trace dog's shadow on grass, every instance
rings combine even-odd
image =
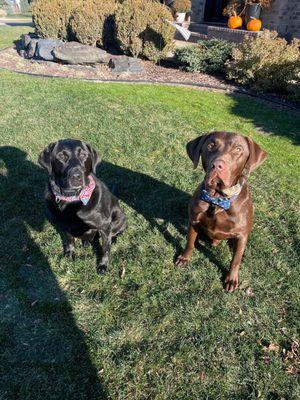
[[[185,235],[186,231],[188,218],[187,209],[190,196],[186,193],[175,187],[169,185],[143,173],[134,171],[105,161],[102,161],[97,170],[97,176],[106,183],[110,189],[112,185],[117,187],[117,195],[120,199],[148,221],[152,229],[158,229],[167,241],[178,251],[178,238],[175,238],[169,231],[169,224],[172,224],[180,234]]]
[[[43,198],[43,191],[47,178],[40,168],[26,159],[27,154],[18,148],[8,146],[0,147],[0,199],[1,209],[0,256],[0,364],[1,398],[10,399],[89,399],[101,400],[107,398],[95,368],[92,363],[83,334],[77,326],[72,314],[72,309],[65,295],[61,290],[49,263],[39,246],[31,237],[30,230],[42,231],[45,221],[45,212]]]
[[[118,196],[121,200],[145,218],[153,229],[158,229],[166,241],[170,243],[174,249],[174,261],[182,250],[182,242],[179,236],[174,237],[170,232],[168,228],[169,224],[173,225],[178,233],[185,237],[184,244],[186,239],[188,219],[188,205],[191,196],[185,192],[173,186],[169,185],[143,173],[133,171],[121,166],[115,165],[106,161],[102,161],[97,170],[97,174],[109,187],[113,184],[117,186]],[[196,249],[205,255],[211,262],[217,266],[223,277],[226,275],[227,271],[221,261],[219,261],[210,249],[207,242],[205,246],[201,243],[197,241]]]

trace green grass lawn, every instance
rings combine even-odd
[[[299,156],[299,116],[241,96],[163,86],[99,84],[57,79],[42,79],[0,72],[0,142],[0,201],[1,234],[0,241],[0,297],[0,400],[131,399],[184,400],[199,399],[299,399],[297,344],[299,329]],[[229,267],[230,253],[224,242],[218,248],[200,247],[187,268],[179,269],[173,265],[173,256],[185,243],[188,199],[204,175],[200,169],[194,171],[185,151],[185,143],[199,134],[216,129],[240,132],[251,137],[268,152],[268,159],[249,179],[256,210],[255,224],[241,268],[239,290],[232,294],[223,292],[221,277]],[[73,263],[63,257],[60,235],[46,219],[43,197],[47,176],[37,164],[38,154],[48,143],[66,137],[86,140],[101,154],[102,160],[96,175],[108,184],[117,184],[123,208],[128,218],[128,228],[113,247],[109,272],[103,277],[96,276],[96,261],[91,249],[84,249],[77,242],[77,258]]]
[[[0,26],[0,49],[13,45],[14,41],[19,40],[21,35],[21,34],[25,34],[31,31],[33,31],[33,28],[29,26]]]
[[[30,21],[32,20],[32,16],[31,12],[22,12],[24,13],[13,14],[9,14],[4,18],[7,19],[13,19],[11,20],[20,19],[28,19]]]

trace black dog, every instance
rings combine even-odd
[[[47,170],[50,178],[45,193],[46,202],[52,218],[66,234],[67,239],[64,248],[64,254],[74,259],[75,237],[81,238],[84,245],[91,241],[98,249],[97,253],[98,258],[97,273],[104,273],[107,267],[110,248],[113,238],[124,231],[127,225],[124,213],[119,206],[118,200],[95,175],[96,167],[100,160],[98,154],[90,145],[78,140],[65,139],[50,144],[40,155],[38,160],[41,166]],[[97,245],[99,233],[102,239],[102,252]]]

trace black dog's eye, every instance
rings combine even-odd
[[[85,161],[87,157],[87,153],[84,151],[80,150],[79,155],[78,153],[78,157],[81,161]]]
[[[207,149],[210,151],[214,149],[215,148],[215,144],[216,143],[212,142],[207,145]]]
[[[68,154],[64,152],[61,152],[57,154],[57,158],[61,161],[65,163],[66,162],[67,162],[69,158]]]

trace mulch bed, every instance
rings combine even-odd
[[[47,75],[59,77],[100,80],[140,81],[161,82],[198,83],[203,83],[220,87],[220,89],[234,89],[234,86],[228,84],[222,79],[204,74],[198,73],[192,73],[178,70],[170,65],[156,65],[150,61],[142,61],[143,72],[135,73],[114,73],[107,65],[101,64],[97,64],[93,66],[73,65],[67,65],[46,61],[30,60],[22,58],[17,52],[15,48],[11,47],[0,52],[0,67],[19,72],[41,75]]]

